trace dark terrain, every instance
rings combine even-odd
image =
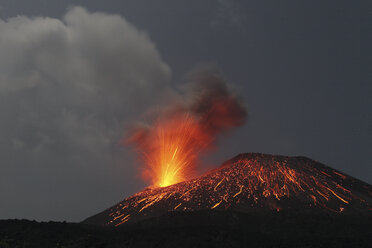
[[[161,217],[147,220],[133,224],[125,225],[119,228],[95,226],[83,224],[50,222],[46,223],[41,223],[24,220],[8,220],[0,221],[0,248],[30,247],[41,248],[62,247],[68,248],[79,247],[115,248],[122,247],[252,247],[323,247],[327,248],[356,247],[372,247],[372,217],[318,213],[304,213],[298,214],[291,212],[261,212],[248,214],[226,211],[218,211],[208,210],[193,212],[173,212]]]

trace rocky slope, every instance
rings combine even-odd
[[[304,157],[292,157],[250,153],[239,155],[225,163],[217,169],[211,171],[200,177],[171,186],[161,188],[148,188],[125,199],[114,206],[96,215],[87,219],[82,223],[113,226],[120,226],[125,223],[132,223],[161,216],[171,212],[190,212],[206,210],[223,211],[233,211],[245,213],[274,211],[272,212],[289,211],[294,213],[303,212],[321,213],[369,215],[372,211],[372,186],[315,161]]]

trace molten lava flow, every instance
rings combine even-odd
[[[262,210],[279,212],[283,210],[302,211],[325,211],[339,214],[350,213],[369,213],[372,209],[372,186],[359,181],[329,167],[323,165],[312,160],[300,157],[289,157],[258,154],[243,154],[227,162],[223,166],[204,175],[181,183],[164,188],[150,188],[140,192],[126,199],[110,209],[108,216],[107,211],[103,212],[107,220],[105,224],[119,226],[129,221],[135,221],[160,215],[172,211],[223,210],[233,210],[246,212]]]
[[[196,163],[198,162],[198,154],[212,142],[212,137],[202,130],[201,126],[197,120],[189,115],[179,115],[166,120],[158,120],[155,124],[151,133],[141,145],[143,149],[146,166],[143,173],[146,179],[151,179],[153,185],[163,187],[178,183],[183,181],[194,175]]]

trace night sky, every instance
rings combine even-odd
[[[189,72],[205,65],[214,65],[239,95],[248,109],[249,117],[246,125],[219,139],[219,149],[204,159],[209,166],[216,166],[239,153],[254,152],[308,157],[372,184],[372,45],[372,3],[368,1],[341,1],[185,0],[134,0],[79,0],[0,0],[0,219],[16,218],[21,219],[80,221],[111,206],[147,186],[140,178],[135,156],[129,148],[121,145],[126,127],[134,121],[141,119],[147,108],[167,103],[167,93],[179,90],[188,79]]]

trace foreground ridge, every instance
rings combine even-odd
[[[200,177],[163,188],[148,188],[130,197],[101,213],[86,219],[83,223],[114,226],[119,226],[127,222],[134,222],[162,215],[172,211],[193,211],[210,209],[219,210],[230,210],[242,212],[249,212],[266,210],[279,211],[283,210],[306,211],[321,211],[344,214],[353,213],[363,214],[372,212],[372,186],[313,160],[303,157],[296,157],[278,156],[254,153],[241,154],[226,162],[219,168],[211,171]]]

